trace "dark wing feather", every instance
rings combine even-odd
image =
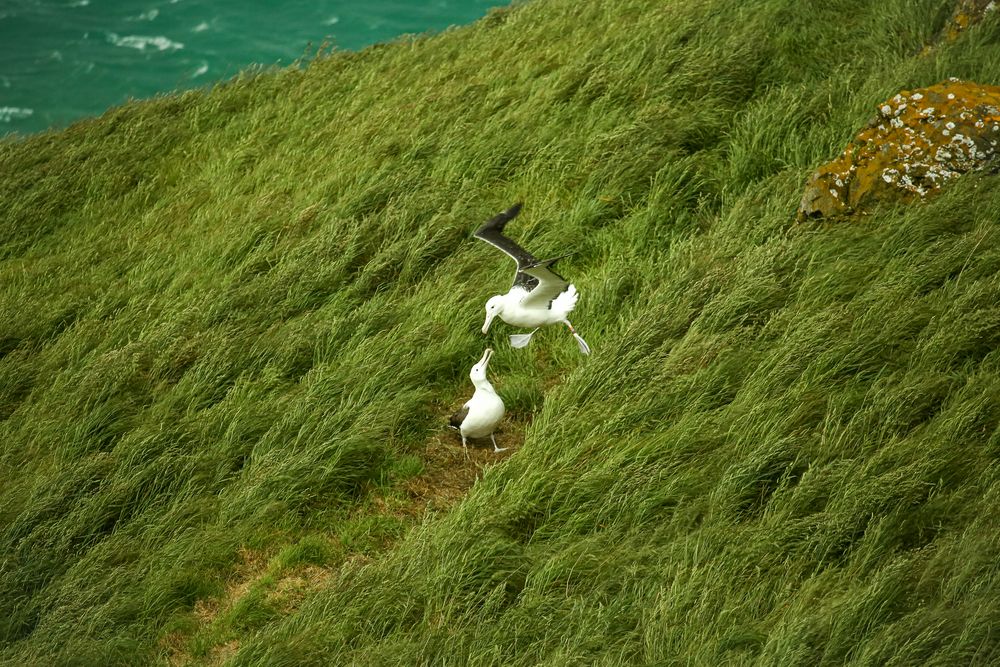
[[[456,412],[450,417],[449,424],[452,428],[460,428],[462,423],[468,415],[470,409],[466,406],[463,406],[460,410]]]
[[[522,299],[521,305],[528,308],[544,305],[550,308],[552,300],[568,288],[570,283],[549,268],[561,258],[539,261],[535,266],[525,267],[525,272],[537,279],[537,284],[528,295]]]
[[[517,271],[515,277],[512,288],[520,288],[527,292],[529,292],[537,286],[539,282],[538,278],[535,277],[521,271]]]
[[[505,211],[495,216],[482,225],[474,234],[475,237],[488,243],[499,249],[516,261],[520,272],[524,267],[533,265],[538,261],[533,255],[515,242],[503,235],[503,230],[506,224],[520,213],[522,203],[517,203]]]

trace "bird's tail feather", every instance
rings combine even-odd
[[[552,303],[552,309],[558,312],[570,313],[574,308],[578,299],[578,293],[574,285],[570,284],[567,289],[557,296]]]

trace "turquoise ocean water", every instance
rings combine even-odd
[[[13,132],[24,134],[66,125],[81,117],[95,115],[130,98],[142,98],[173,90],[193,88],[223,80],[252,65],[287,65],[303,55],[310,55],[325,41],[340,49],[354,50],[404,34],[440,30],[452,25],[469,23],[486,14],[489,8],[509,4],[503,0],[290,0],[272,3],[259,0],[0,0],[0,136]]]

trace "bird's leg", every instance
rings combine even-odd
[[[512,347],[519,349],[527,346],[530,342],[531,338],[538,329],[538,328],[527,334],[513,334],[509,336]]]
[[[494,452],[497,453],[504,451],[508,448],[500,448],[498,447],[495,439],[495,435],[491,433],[491,439],[493,443],[494,447]]]
[[[461,434],[463,448],[465,455],[465,456],[468,460],[469,455],[468,452],[466,437],[464,434]]]
[[[584,340],[576,331],[575,329],[568,320],[564,320],[564,322],[567,326],[571,332],[576,341],[581,352],[586,355],[590,355],[590,349],[588,344]]]

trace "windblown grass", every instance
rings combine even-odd
[[[239,77],[213,89],[129,104],[60,132],[0,142],[0,650],[4,662],[28,664],[218,663],[247,664],[986,664],[999,660],[1000,469],[1000,187],[995,175],[967,176],[937,200],[845,223],[799,226],[792,219],[806,173],[836,153],[891,93],[951,77],[1000,82],[1000,23],[996,17],[923,55],[951,11],[948,1],[688,2],[540,0],[492,14],[471,27]],[[507,435],[524,445],[485,473],[462,502],[406,510],[448,412],[468,397],[468,368],[482,352],[482,303],[510,280],[510,263],[469,234],[483,219],[520,199],[527,206],[510,231],[542,256],[576,251],[562,266],[583,294],[574,322],[596,352],[584,359],[565,332],[541,331],[528,350],[510,350],[501,325],[488,338],[500,350],[490,369],[512,415]]]

